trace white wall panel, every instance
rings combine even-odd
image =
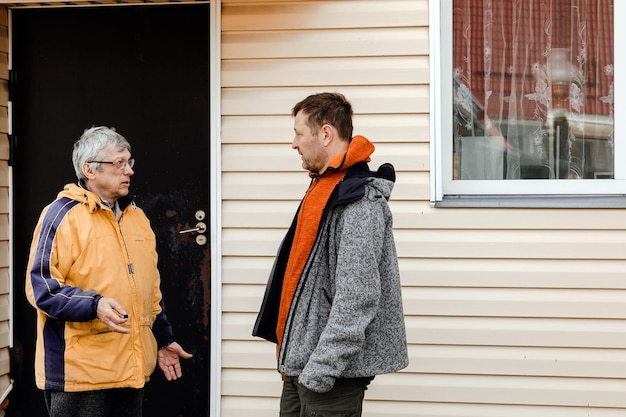
[[[406,316],[407,336],[410,344],[447,345],[504,346],[556,347],[614,349],[626,349],[626,324],[624,320],[604,319],[531,318],[473,317],[412,316]],[[599,354],[597,360],[601,360]]]
[[[585,232],[570,230],[482,230],[478,233],[471,230],[421,230],[418,234],[411,230],[395,230],[395,236],[399,256],[410,258],[443,258],[496,259],[501,258],[512,259],[621,259],[624,255],[624,245],[626,245],[626,234],[619,234],[612,231],[591,231]]]
[[[332,91],[339,90],[349,98],[353,106],[357,120],[362,114],[371,115],[381,114],[395,117],[404,115],[415,118],[422,114],[419,123],[404,125],[404,129],[396,133],[404,137],[414,135],[412,128],[428,125],[428,100],[429,94],[428,85],[407,86],[403,85],[379,85],[355,86],[345,85],[335,86],[327,84],[323,86],[302,87],[294,86],[284,87],[227,88],[223,88],[222,105],[223,116],[246,115],[256,115],[269,116],[282,115],[288,118],[284,120],[280,120],[278,126],[286,127],[291,133],[293,121],[290,116],[292,107],[301,99],[311,94],[325,90]],[[274,123],[269,117],[265,123]]]
[[[486,288],[422,287],[404,287],[403,296],[405,304],[405,313],[410,315],[457,316],[474,317],[536,317],[622,319],[626,318],[626,290],[553,289]]]
[[[297,151],[284,144],[239,144],[235,145],[225,144],[222,147],[222,167],[224,172],[261,172],[289,170],[299,172],[302,177],[308,177],[307,173],[303,170],[301,158]],[[423,171],[427,171],[429,166],[429,151],[428,144],[418,143],[408,144],[380,143],[375,145],[376,149],[369,169],[376,170],[382,163],[391,162],[398,171],[406,171],[417,165]]]
[[[423,54],[428,54],[428,27],[417,28],[405,27],[403,28],[380,28],[354,29],[347,31],[343,29],[305,30],[255,32],[251,31],[225,33],[222,38],[222,59],[250,59],[320,57],[369,56],[395,56]],[[304,49],[301,45],[308,45]]]
[[[597,230],[611,233],[617,236],[621,235],[620,231],[626,231],[626,217],[621,210],[577,209],[573,210],[535,209],[447,209],[432,208],[427,202],[405,201],[400,202],[392,198],[392,206],[395,222],[394,227],[401,229],[460,229],[478,231],[486,229],[531,230],[542,230],[550,233],[554,230],[569,230],[583,233]]]
[[[377,377],[365,396],[364,417],[624,417],[626,413],[626,296],[626,217],[621,210],[495,209],[434,208],[430,206],[430,108],[429,67],[428,34],[428,0],[267,1],[222,1],[222,203],[223,215],[222,416],[231,417],[246,415],[276,416],[281,384],[275,369],[275,345],[250,336],[274,256],[310,180],[290,146],[293,135],[292,106],[311,93],[339,90],[351,100],[355,111],[355,133],[369,137],[377,147],[370,167],[390,161],[397,167],[397,179],[391,200],[402,278],[410,362],[409,367],[399,373]]]
[[[367,394],[364,406],[364,416],[371,417],[500,417],[623,417],[623,409],[590,407],[586,406],[576,407],[542,406],[482,404],[452,403],[448,402],[442,403],[408,401],[404,402],[394,402],[392,408],[389,401],[381,401],[367,400]]]
[[[551,405],[555,404],[576,407],[626,407],[626,397],[620,394],[626,390],[626,380],[618,379],[501,376],[479,375],[444,375],[399,373],[390,377],[386,375],[380,377],[368,390],[368,398],[379,400],[444,402],[479,403],[490,404]]]
[[[300,86],[317,86],[370,85],[383,84],[396,85],[427,84],[429,80],[428,57],[396,57],[362,57],[294,59],[265,59],[224,61],[222,65],[222,87],[261,87],[272,85],[277,87]]]
[[[407,337],[410,345],[442,345],[501,346],[548,347],[607,349],[626,349],[626,325],[623,320],[585,319],[528,318],[469,317],[406,316]],[[256,317],[256,313],[242,313],[230,312],[223,315],[223,340],[255,340],[261,343],[268,343],[252,337],[251,333]],[[601,361],[600,354],[596,360]],[[258,292],[262,292],[261,285]]]
[[[529,406],[517,405],[503,405],[452,403],[439,403],[408,401],[404,402],[396,401],[392,403],[388,401],[369,400],[367,391],[363,415],[369,417],[624,417],[623,410],[614,408],[582,407]],[[228,411],[229,415],[238,416],[254,415],[256,417],[276,417],[276,411],[278,407],[278,398],[258,398],[224,397],[223,402],[223,409]]]
[[[280,1],[268,2],[264,0],[247,1],[242,5],[240,0],[223,0],[223,10],[222,26],[224,31],[250,30],[300,29],[353,28],[369,27],[412,26],[428,26],[428,0],[409,1],[377,0],[353,1],[320,1],[296,2],[287,0],[288,5],[283,5]],[[254,3],[264,3],[258,5]]]
[[[623,275],[626,268],[626,260],[556,259],[524,259],[522,269],[518,259],[491,259],[486,263],[483,259],[415,258],[400,258],[401,280],[405,286],[411,286],[499,288],[544,288],[617,289],[622,290],[626,289],[626,280]]]
[[[541,348],[533,347],[452,346],[440,345],[411,345],[409,349],[410,365],[402,373],[462,374],[467,375],[512,375],[599,378],[626,378],[626,351],[622,349]],[[276,369],[275,352],[275,345],[256,341],[232,341],[223,343],[225,354],[222,362],[224,367],[241,369],[258,368],[272,370]]]
[[[466,375],[422,374],[397,373],[379,376],[369,388],[366,396],[371,400],[400,401],[453,402],[470,403],[537,405],[550,405],[555,403],[572,407],[626,407],[626,397],[620,394],[626,390],[626,381],[616,379],[537,377]],[[233,369],[225,369],[223,373],[222,386],[224,395],[250,395],[264,397],[271,396],[273,392],[281,389],[280,375],[274,370],[258,370],[254,371]]]

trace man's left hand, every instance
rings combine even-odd
[[[159,366],[168,381],[176,380],[182,376],[182,372],[180,364],[179,358],[188,359],[192,357],[193,355],[185,351],[176,341],[166,347],[159,350],[157,356]]]

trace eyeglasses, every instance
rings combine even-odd
[[[88,163],[94,163],[109,164],[113,166],[115,168],[119,170],[126,168],[127,164],[131,169],[133,168],[135,163],[135,159],[130,158],[132,159],[127,160],[107,161],[95,161],[97,160],[88,161]]]

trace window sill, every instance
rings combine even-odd
[[[509,195],[505,196],[501,195],[485,195],[481,196],[463,195],[445,196],[442,201],[431,202],[432,206],[438,208],[573,208],[596,208],[601,209],[610,208],[626,208],[626,195]]]

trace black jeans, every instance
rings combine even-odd
[[[364,392],[374,377],[354,378],[343,378],[337,379],[334,386],[330,391],[323,393],[318,393],[307,389],[298,382],[298,377],[286,377],[284,382],[280,405],[280,417],[360,417],[362,413],[362,405],[364,397]]]
[[[125,389],[112,389],[80,392],[44,391],[46,404],[50,417],[142,417],[142,406],[144,393],[144,389],[135,389],[127,388]]]

